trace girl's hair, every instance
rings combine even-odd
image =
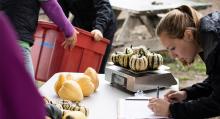
[[[190,27],[197,28],[199,24],[199,20],[201,17],[201,16],[196,10],[191,7],[186,5],[183,5],[179,7],[169,12],[168,12],[166,16],[162,18],[157,26],[156,30],[156,34],[159,36],[162,32],[165,32],[169,37],[174,38],[183,38],[184,34],[185,31],[187,27]]]

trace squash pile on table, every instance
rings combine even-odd
[[[84,106],[80,106],[79,103],[73,104],[72,102],[65,100],[58,102],[54,102],[45,97],[44,97],[46,109],[47,110],[47,114],[46,119],[86,119],[88,116],[89,112],[88,108],[87,108]]]
[[[61,99],[68,100],[75,102],[80,102],[85,97],[89,96],[94,92],[95,92],[99,85],[99,81],[97,73],[93,68],[89,67],[85,70],[85,71],[83,75],[77,78],[73,77],[73,75],[69,74],[60,74],[54,86],[55,91],[56,93]]]
[[[143,46],[134,47],[130,46],[132,47],[126,47],[123,52],[116,52],[111,55],[111,59],[114,64],[125,68],[130,69],[137,72],[142,71],[150,70],[154,70],[158,69],[159,66],[163,64],[163,57],[159,54],[154,52],[148,51],[150,50]]]

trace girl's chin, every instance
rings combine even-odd
[[[190,65],[194,62],[194,58],[189,58],[191,59],[180,59],[180,60],[184,66]]]

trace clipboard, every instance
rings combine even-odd
[[[150,110],[152,109],[149,109],[147,105],[148,105],[150,97],[137,97],[139,98],[135,97],[128,97],[130,98],[123,99],[119,99],[118,101],[117,110],[118,108],[117,113],[117,119],[168,119],[168,117],[157,116]]]

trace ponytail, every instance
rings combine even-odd
[[[162,32],[164,32],[169,36],[173,38],[183,38],[184,34],[185,31],[187,27],[190,27],[197,28],[199,24],[199,19],[200,21],[201,16],[196,10],[191,7],[186,5],[183,5],[179,7],[169,12],[168,12],[166,16],[162,18],[157,26],[156,30],[156,34],[159,36]]]

